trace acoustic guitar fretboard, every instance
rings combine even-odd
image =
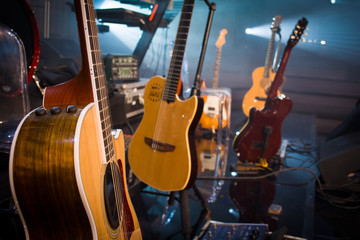
[[[109,161],[114,155],[113,141],[111,131],[111,122],[109,105],[108,100],[108,93],[105,76],[104,74],[98,37],[97,27],[95,19],[96,19],[96,13],[94,9],[93,2],[92,0],[85,0],[85,10],[84,23],[85,21],[84,27],[89,40],[89,44],[88,48],[90,49],[89,63],[90,67],[91,80],[94,81],[96,94],[94,94],[94,100],[97,104],[100,116],[101,127],[105,150],[106,160]]]

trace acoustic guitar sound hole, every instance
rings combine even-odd
[[[116,229],[119,225],[119,210],[121,213],[121,209],[118,209],[118,207],[117,198],[119,202],[119,198],[114,194],[119,194],[119,191],[122,191],[121,187],[114,187],[119,181],[120,173],[118,168],[116,164],[115,163],[112,163],[108,164],[105,171],[104,182],[104,199],[106,212],[108,221],[110,225],[113,229]],[[115,179],[115,184],[114,182]]]

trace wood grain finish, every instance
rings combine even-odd
[[[114,162],[109,162],[103,157],[99,147],[101,137],[97,134],[96,113],[95,108],[91,107],[75,113],[62,112],[55,115],[47,114],[43,116],[37,116],[33,113],[29,115],[20,127],[15,139],[16,143],[11,156],[11,167],[10,171],[12,182],[12,188],[23,223],[29,239],[141,239],[141,234],[139,224],[129,196],[126,182],[122,182],[123,186],[121,204],[120,223],[117,229],[111,228],[107,220],[104,203],[104,174],[107,164],[114,164],[120,168],[123,179],[125,179],[124,142],[122,132],[114,142],[116,156]]]
[[[74,135],[80,111],[74,114],[69,114],[63,113],[56,115],[47,114],[43,116],[39,117],[32,113],[27,117],[13,141],[16,142],[10,160],[12,168],[10,174],[13,181],[12,189],[14,198],[17,200],[17,207],[22,217],[23,223],[30,239],[92,239],[91,227],[77,187],[75,170],[74,165]]]
[[[48,109],[55,106],[63,108],[59,113],[59,108],[48,111],[35,111],[24,118],[16,133],[12,146],[12,152],[10,162],[11,188],[28,238],[35,239],[141,239],[140,227],[127,190],[124,162],[124,148],[123,135],[119,134],[118,139],[113,139],[111,127],[106,81],[103,70],[98,40],[94,6],[91,0],[74,0],[75,4],[82,58],[82,67],[78,75],[66,83],[45,89],[44,107]],[[67,111],[63,109],[68,105],[77,105],[77,109],[84,108],[73,113],[74,107]]]

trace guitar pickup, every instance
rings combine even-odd
[[[152,139],[147,137],[144,138],[146,144],[153,149],[162,152],[173,152],[175,148],[175,147],[176,146],[172,145],[158,141]]]
[[[266,98],[264,97],[260,97],[256,96],[255,99],[259,101],[266,101]]]

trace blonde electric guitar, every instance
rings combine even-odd
[[[95,17],[95,13],[92,0],[75,0],[75,5],[82,59],[82,67],[77,76],[63,84],[46,88],[43,101],[44,107],[36,109],[23,118],[16,131],[11,150],[9,169],[11,191],[24,228],[27,239],[142,239],[138,221],[126,186],[124,139],[120,130],[113,134],[110,119],[106,84],[99,47]]]
[[[196,95],[184,101],[179,98],[177,92],[188,32],[189,30],[192,12],[194,4],[194,0],[185,0],[183,4],[179,25],[167,78],[156,76],[150,79],[145,87],[144,98],[144,115],[142,120],[134,135],[129,147],[128,155],[130,166],[136,176],[145,183],[153,187],[163,191],[180,191],[192,185],[197,173],[197,162],[195,144],[192,136],[201,114],[202,110],[201,102]]]
[[[267,93],[270,86],[275,77],[276,72],[272,67],[272,63],[275,38],[275,34],[281,29],[279,27],[282,20],[282,16],[278,15],[274,17],[274,20],[271,29],[272,29],[272,33],[268,47],[267,54],[264,67],[259,67],[254,70],[252,74],[252,78],[253,82],[252,86],[249,90],[245,95],[243,99],[242,108],[245,115],[248,116],[251,108],[254,107],[260,110],[264,108],[265,102],[267,97]],[[280,91],[278,91],[278,95],[281,95]]]
[[[217,130],[219,123],[219,116],[220,110],[219,97],[215,96],[211,96],[201,95],[204,100],[204,107],[202,115],[199,124],[200,128],[206,129]],[[225,43],[225,35],[229,32],[225,29],[222,29],[219,34],[219,35],[215,44],[217,49],[212,82],[211,87],[215,89],[218,88],[219,73],[221,57],[222,47]],[[225,106],[225,100],[223,104],[222,119],[222,123],[221,128],[225,128],[228,122],[226,109]],[[205,83],[203,80],[201,87],[201,89],[206,89]]]

